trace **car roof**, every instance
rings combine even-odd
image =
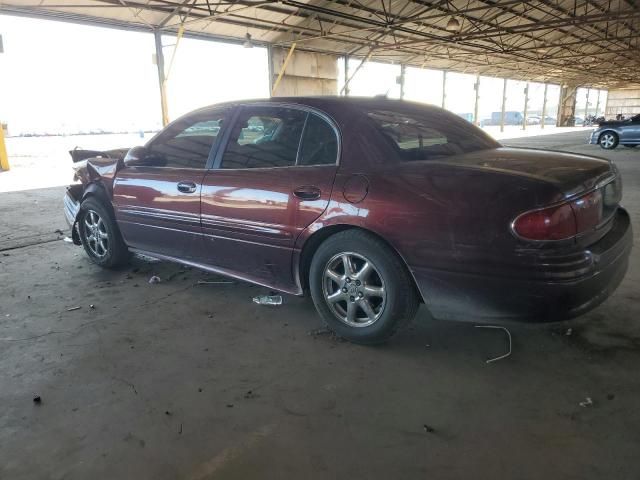
[[[211,105],[205,108],[214,108],[227,105],[230,106],[259,103],[290,104],[314,107],[319,109],[328,108],[334,111],[344,108],[346,110],[358,109],[359,110],[391,109],[398,110],[418,108],[426,112],[431,111],[435,112],[444,110],[439,107],[427,104],[397,99],[392,99],[382,96],[373,97],[315,96],[290,96],[286,97],[278,97],[238,100]]]

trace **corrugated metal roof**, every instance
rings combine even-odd
[[[583,1],[545,0],[522,2],[510,0],[460,1],[389,1],[319,0],[266,2],[252,1],[171,0],[7,0],[0,5],[0,12],[33,15],[146,30],[159,29],[173,32],[183,23],[186,34],[224,39],[243,40],[248,32],[255,42],[284,46],[297,42],[297,48],[326,53],[364,57],[371,52],[371,60],[400,63],[417,66],[535,81],[546,81],[600,87],[620,87],[639,83],[640,61],[640,10],[633,0],[591,0]],[[449,22],[460,25],[455,30],[447,29]]]

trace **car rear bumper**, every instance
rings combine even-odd
[[[475,322],[492,321],[517,321],[534,322],[557,321],[577,316],[594,308],[608,298],[618,286],[626,273],[633,240],[632,230],[628,213],[620,207],[610,231],[597,242],[580,252],[565,256],[541,257],[537,265],[523,264],[520,272],[511,270],[508,276],[488,276],[472,273],[437,271],[426,269],[412,269],[418,286],[433,316],[440,319],[463,320]]]

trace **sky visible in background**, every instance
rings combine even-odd
[[[0,15],[0,27],[5,53],[0,54],[0,121],[8,123],[10,135],[37,133],[63,133],[156,130],[161,127],[161,119],[157,68],[153,62],[154,38],[152,34]],[[259,47],[248,49],[238,45],[182,38],[169,73],[167,86],[169,115],[171,119],[197,108],[222,101],[269,97],[267,50]],[[362,96],[385,95],[391,98],[400,98],[400,86],[397,81],[401,66],[367,61],[350,82],[350,94]],[[405,99],[442,106],[443,71],[407,67],[405,74]],[[473,114],[476,76],[448,72],[444,107],[457,114]],[[503,79],[480,76],[479,99],[479,119],[490,118],[492,113],[502,110]],[[525,82],[508,80],[506,96],[506,110],[523,112]],[[542,113],[544,84],[530,83],[528,109],[530,115]],[[556,117],[560,86],[549,85],[547,93],[547,116]],[[176,37],[165,34],[162,38],[166,69],[171,63]],[[578,89],[576,116],[583,117],[587,103],[586,89]],[[338,94],[344,84],[344,60],[338,59]],[[595,113],[598,91],[590,90],[589,113]],[[348,71],[354,72],[362,61],[351,58]],[[600,92],[599,108],[602,113],[606,102],[606,92]]]
[[[153,34],[0,15],[0,33],[3,37],[4,53],[0,55],[0,120],[8,123],[10,134],[41,133],[68,133],[98,131],[135,131],[161,128],[161,117],[157,68],[153,61],[155,47]],[[222,101],[269,96],[268,80],[267,51],[263,48],[246,49],[241,46],[182,38],[168,79],[169,115],[173,119],[193,109]],[[177,38],[172,36],[162,36],[167,70]]]

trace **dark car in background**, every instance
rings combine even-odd
[[[130,251],[189,265],[297,295],[309,292],[321,317],[338,334],[358,343],[382,343],[413,317],[422,302],[436,318],[476,321],[547,321],[573,317],[598,305],[618,286],[626,271],[632,238],[629,216],[619,204],[622,192],[619,172],[611,162],[574,154],[503,147],[478,128],[440,108],[394,100],[321,97],[227,103],[198,110],[171,123],[143,147],[135,147],[124,156],[121,151],[104,152],[87,159],[75,152],[77,183],[69,187],[65,199],[66,218],[73,227],[73,238],[96,264],[109,268],[127,263]]]
[[[590,134],[589,141],[590,144],[598,144],[604,149],[615,149],[619,144],[629,148],[634,148],[640,145],[640,113],[625,120],[600,122],[597,128]]]

